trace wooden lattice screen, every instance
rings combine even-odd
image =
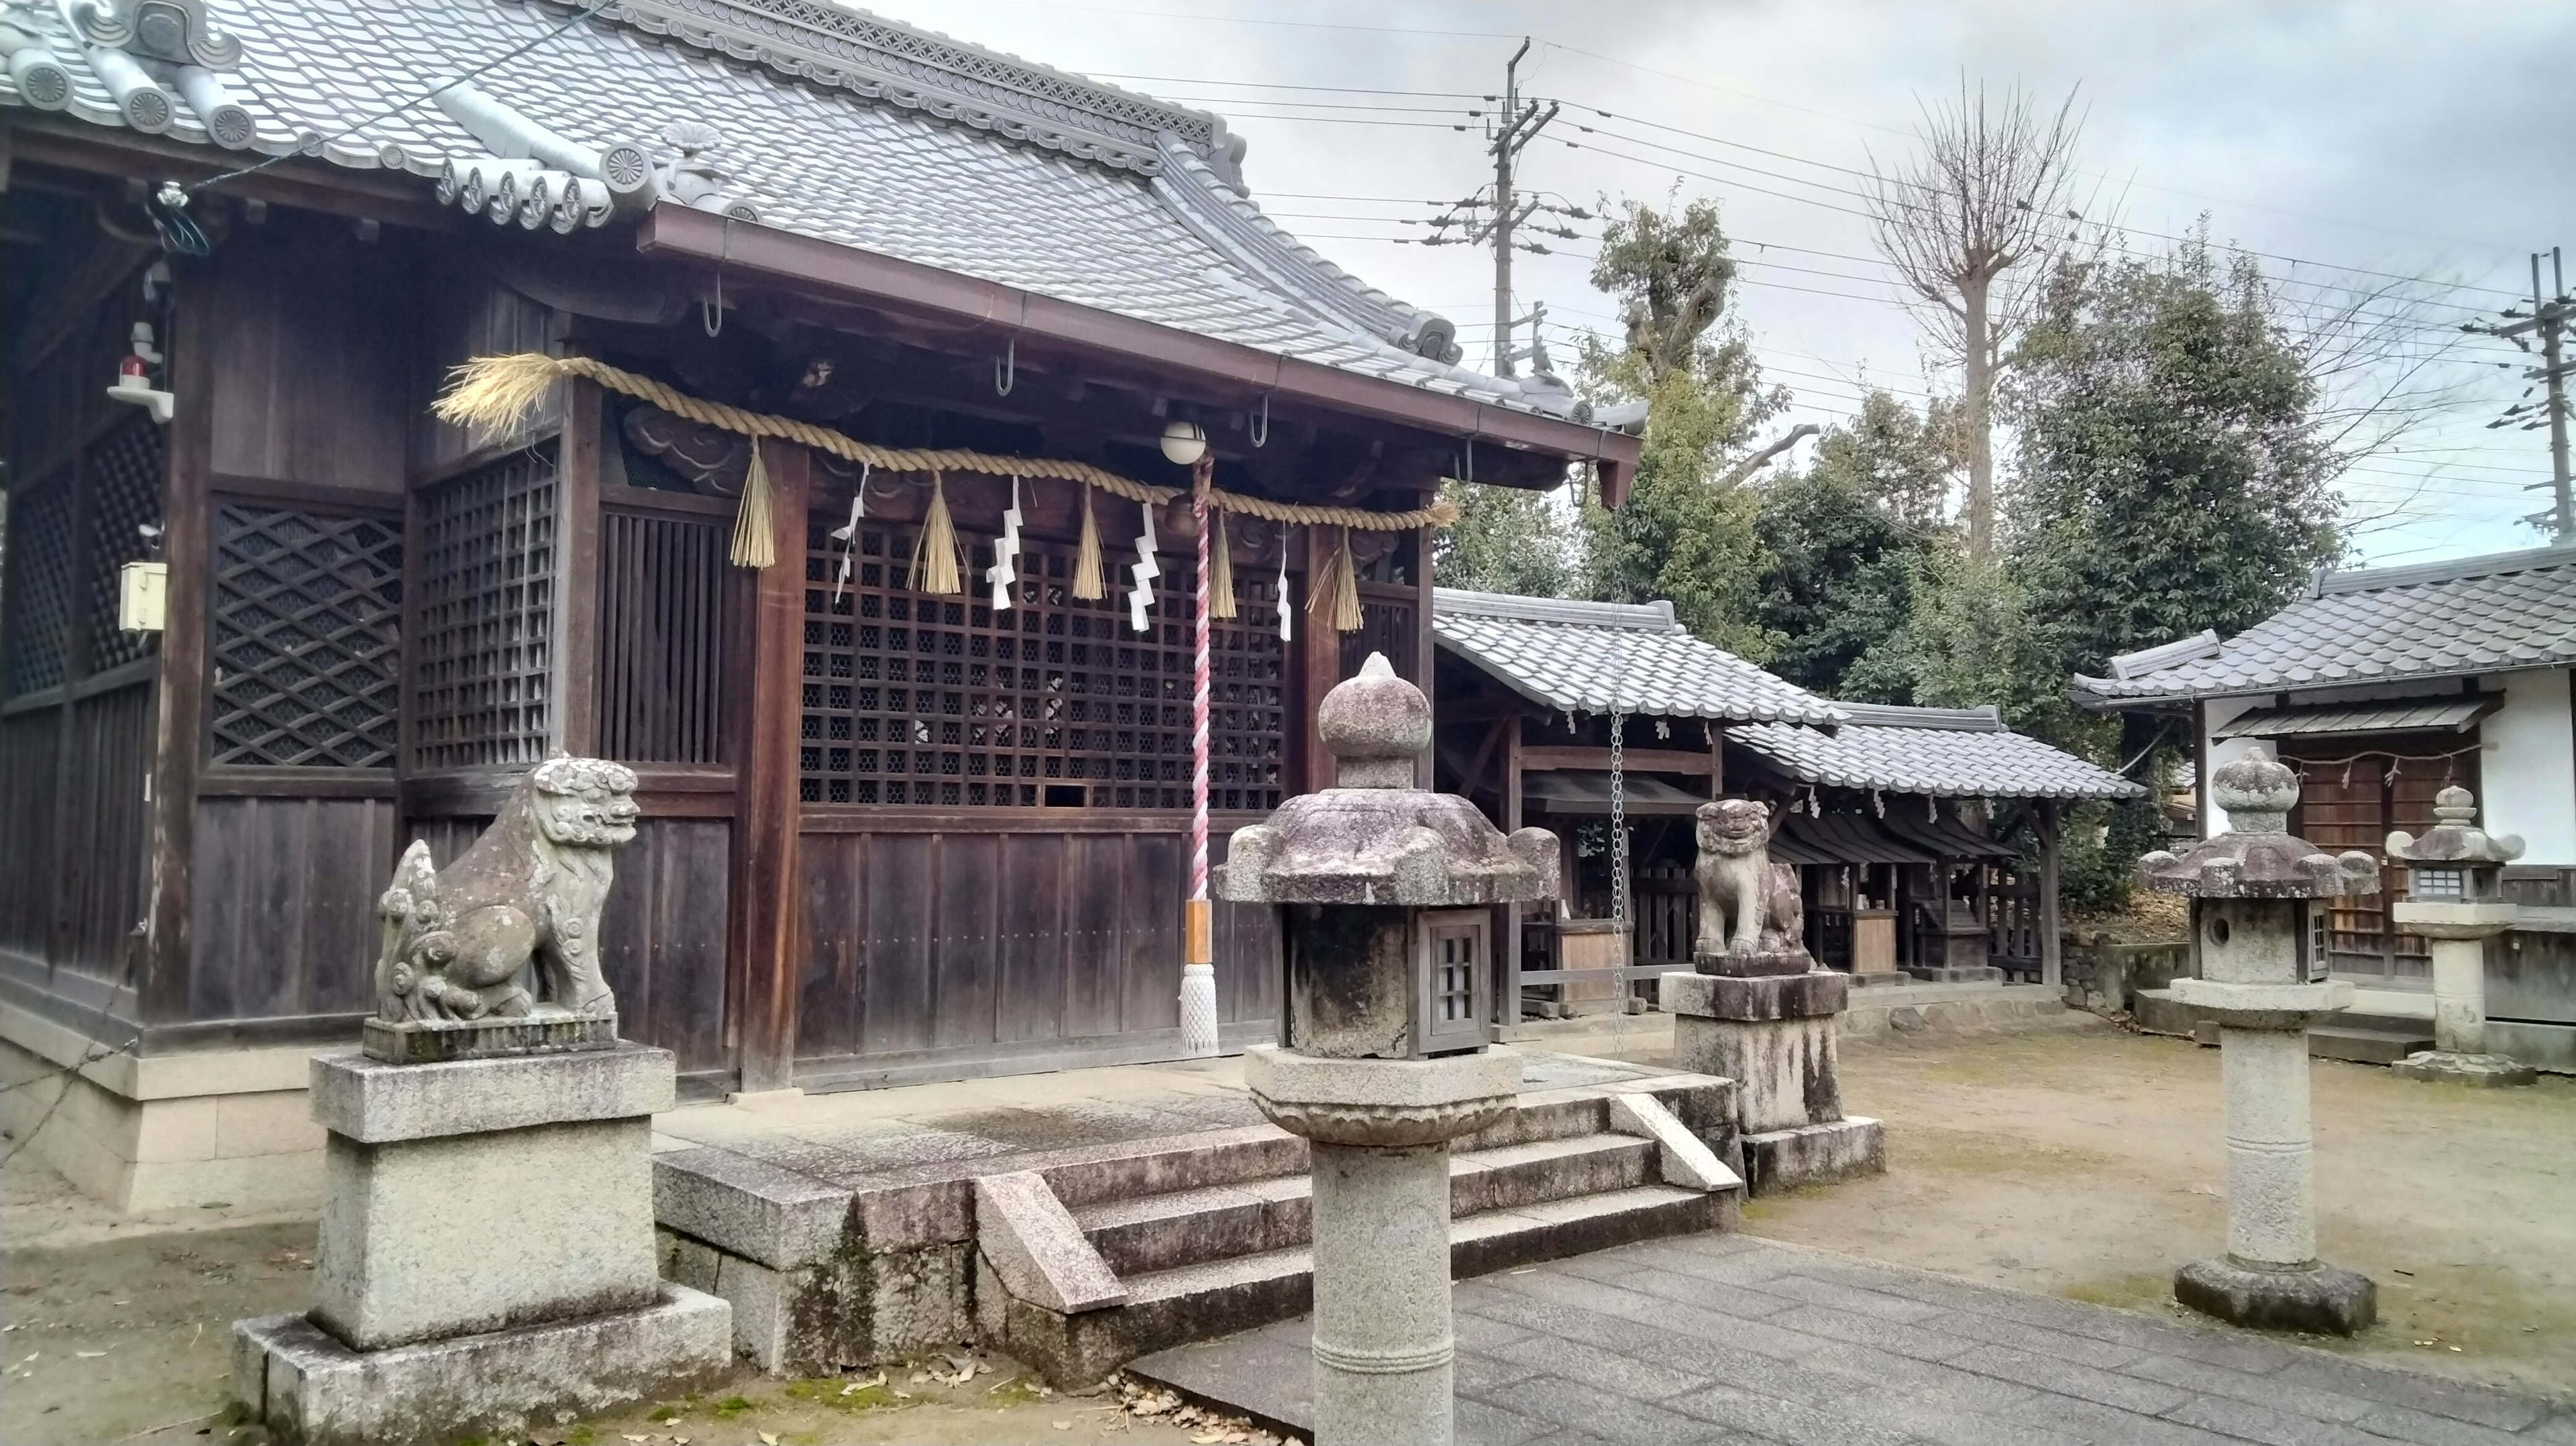
[[[554,447],[549,440],[427,490],[420,496],[412,766],[432,770],[534,762],[543,759],[553,737],[550,698],[557,510]]]
[[[74,553],[74,488],[69,474],[12,497],[7,568],[7,694],[19,698],[57,686],[66,680]]]
[[[212,763],[249,766],[390,767],[394,760],[397,724],[402,540],[398,521],[387,517],[325,515],[280,506],[227,502],[216,508],[214,534],[213,683],[210,715]]]
[[[620,760],[704,764],[728,761],[721,729],[725,603],[735,572],[727,564],[730,524],[717,518],[608,512],[601,522],[598,705],[602,755]]]
[[[139,410],[83,454],[80,482],[87,491],[88,552],[83,564],[82,604],[87,613],[88,671],[94,675],[150,655],[157,645],[157,632],[126,632],[118,628],[120,573],[123,563],[144,559],[150,552],[140,527],[159,520],[164,466],[163,429]]]
[[[1087,603],[1069,596],[1076,555],[1070,545],[1028,541],[1020,559],[1019,606],[995,614],[982,573],[991,563],[989,547],[974,547],[965,597],[939,598],[910,592],[905,569],[914,538],[907,530],[861,528],[849,587],[834,597],[840,555],[826,533],[835,522],[817,515],[809,525],[802,726],[802,797],[810,804],[1178,809],[1190,806],[1193,574],[1168,557],[1145,634],[1129,630],[1123,560],[1113,554],[1111,597]],[[1281,800],[1282,648],[1275,631],[1271,581],[1236,573],[1241,618],[1215,629],[1212,648],[1211,807],[1274,810]]]
[[[2331,901],[2327,912],[2333,968],[2340,973],[2421,979],[2429,976],[2429,945],[2418,935],[2392,931],[2385,906],[2406,894],[2407,871],[2384,857],[2385,838],[2392,829],[2422,834],[2437,822],[2432,811],[2433,797],[2450,782],[2478,787],[2473,758],[2361,756],[2346,754],[2331,760],[2306,761],[2294,755],[2283,758],[2301,773],[2302,793],[2297,827],[2302,836],[2329,853],[2357,849],[2382,859],[2382,892],[2374,895],[2344,895]]]
[[[1363,582],[1360,587],[1362,621],[1361,628],[1340,638],[1340,668],[1342,678],[1355,677],[1371,653],[1383,653],[1398,676],[1416,679],[1417,634],[1415,594],[1408,588],[1399,593]]]

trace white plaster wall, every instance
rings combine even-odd
[[[2505,703],[2482,723],[2482,824],[2489,832],[2520,834],[2526,842],[2525,864],[2576,865],[2576,718],[2571,718],[2570,671],[2562,668],[2496,675],[2481,679],[2483,689],[2504,693]]]
[[[2214,740],[2205,735],[2201,740],[2201,768],[2197,786],[2205,799],[2209,779],[2220,766],[2246,756],[2261,746],[2261,740],[2242,738]],[[2206,727],[2213,732],[2246,712],[2270,702],[2268,697],[2209,699],[2204,706]],[[2214,836],[2227,830],[2230,823],[2225,812],[2213,803],[2206,810],[2205,836]]]

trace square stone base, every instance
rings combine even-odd
[[[731,1372],[730,1310],[724,1301],[684,1287],[665,1285],[653,1305],[577,1319],[366,1352],[354,1351],[298,1314],[235,1322],[231,1390],[253,1420],[263,1423],[278,1446],[442,1446],[464,1436],[519,1434],[643,1400],[713,1388]]]
[[[2177,1272],[2173,1293],[2182,1304],[2238,1326],[2352,1336],[2375,1322],[2375,1283],[2354,1271],[2319,1265],[2297,1270],[2255,1269],[2238,1264],[2230,1257],[2193,1262]]]
[[[1765,1196],[1808,1184],[1818,1184],[1885,1172],[1882,1122],[1867,1117],[1848,1117],[1836,1121],[1743,1135],[1741,1139],[1746,1187],[1751,1196]]]
[[[362,1049],[368,1058],[390,1063],[411,1064],[617,1048],[618,1042],[616,1014],[579,1014],[556,1012],[517,1017],[470,1020],[410,1020],[397,1022],[369,1016],[362,1025]]]

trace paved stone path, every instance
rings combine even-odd
[[[2576,1410],[2509,1393],[2346,1360],[2285,1341],[2031,1295],[1736,1235],[1704,1235],[1635,1245],[1457,1284],[1457,1438],[1462,1446],[1655,1446],[1744,1442],[1804,1446],[2014,1446],[2068,1443],[2169,1446],[2576,1446]],[[1308,1323],[1299,1320],[1146,1358],[1133,1371],[1303,1435],[1308,1425]]]

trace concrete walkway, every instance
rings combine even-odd
[[[1458,1284],[1457,1440],[1464,1446],[1671,1446],[1760,1441],[1788,1446],[2009,1446],[2074,1443],[2228,1446],[2576,1446],[2576,1413],[2534,1399],[2365,1364],[2268,1337],[2008,1291],[1736,1235],[1703,1235],[1636,1245]],[[1274,1430],[1308,1433],[1308,1327],[1303,1319],[1144,1358],[1130,1372],[1253,1416]]]

